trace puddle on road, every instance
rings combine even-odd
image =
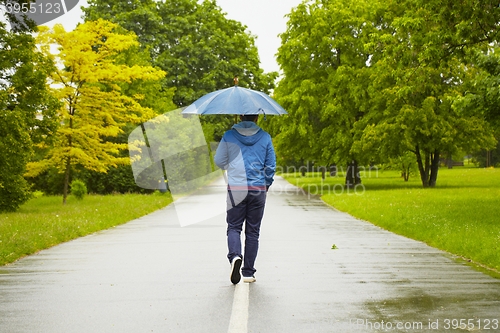
[[[451,320],[459,318],[475,321],[496,318],[498,313],[499,302],[493,295],[490,300],[488,295],[480,294],[476,296],[466,295],[452,295],[448,294],[438,296],[430,295],[418,289],[413,292],[398,297],[369,301],[364,304],[368,318],[364,319],[363,328],[368,328],[373,332],[384,332],[388,331],[397,332],[423,332],[444,331],[447,325],[451,325]],[[479,330],[454,328],[453,332],[470,332]],[[382,323],[386,323],[384,330]],[[390,324],[391,329],[388,329]]]
[[[462,300],[460,298],[452,299],[445,299],[424,294],[416,294],[414,295],[409,295],[405,297],[399,297],[377,301],[366,302],[366,305],[369,310],[379,318],[396,316],[401,319],[409,319],[417,314],[430,313],[443,309],[444,306],[450,302],[454,303]]]

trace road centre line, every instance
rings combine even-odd
[[[228,333],[247,333],[248,329],[248,321],[249,299],[249,283],[240,283],[235,285],[233,304],[232,309],[229,326]]]

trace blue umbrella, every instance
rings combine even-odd
[[[197,100],[192,104],[182,111],[182,114],[214,115],[221,114],[250,115],[256,114],[273,115],[288,114],[278,103],[265,93],[246,88],[243,88],[236,85],[230,88],[215,91],[205,95]]]

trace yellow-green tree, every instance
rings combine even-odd
[[[152,108],[142,107],[139,101],[145,97],[141,95],[128,96],[123,93],[121,86],[138,80],[147,81],[157,81],[164,77],[166,73],[150,66],[128,65],[121,64],[117,60],[121,52],[138,45],[136,34],[124,32],[114,23],[100,19],[79,25],[75,30],[67,33],[61,25],[55,25],[52,30],[42,27],[37,38],[43,52],[54,59],[57,66],[51,77],[52,93],[65,104],[59,111],[60,123],[55,142],[49,147],[39,147],[46,150],[45,159],[28,164],[28,176],[36,176],[50,167],[55,167],[65,175],[62,203],[66,202],[72,166],[80,165],[89,170],[105,172],[111,167],[129,163],[127,158],[119,156],[119,152],[127,148],[126,144],[113,142],[107,139],[120,135],[127,124],[138,124],[156,116]],[[54,44],[58,46],[58,54],[53,54]]]

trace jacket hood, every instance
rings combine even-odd
[[[248,146],[254,145],[262,136],[264,132],[255,122],[249,121],[243,121],[239,123],[232,126],[232,130],[233,128],[234,135],[240,142]]]

